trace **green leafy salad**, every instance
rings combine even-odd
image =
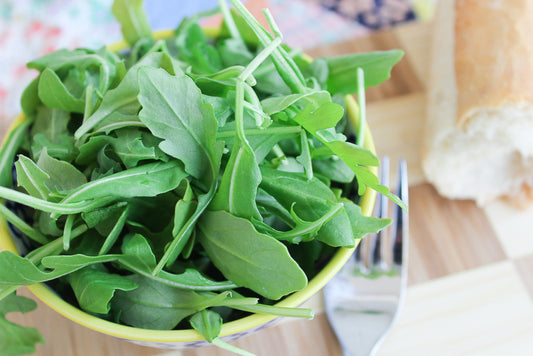
[[[0,153],[0,196],[7,204],[0,204],[0,214],[9,222],[18,244],[25,246],[22,257],[8,251],[0,252],[0,348],[4,355],[31,353],[42,338],[36,329],[10,323],[4,316],[11,312],[26,312],[35,308],[35,302],[14,293],[18,287],[45,282],[68,302],[93,315],[109,321],[139,328],[167,330],[195,328],[211,343],[240,352],[218,338],[222,323],[253,313],[312,318],[312,310],[274,306],[280,298],[303,289],[340,247],[353,247],[357,239],[386,227],[391,221],[363,216],[358,201],[367,188],[381,192],[403,207],[403,203],[380,183],[369,167],[380,165],[377,156],[363,147],[365,134],[364,89],[388,79],[391,68],[403,56],[400,50],[311,59],[283,44],[281,35],[268,10],[263,11],[271,30],[265,30],[238,0],[230,0],[234,11],[222,0],[216,10],[183,20],[169,38],[154,39],[140,0],[114,0],[113,11],[130,48],[117,53],[106,48],[59,50],[27,64],[40,73],[24,92],[21,101],[25,118],[8,134]],[[355,130],[346,115],[345,96],[356,93],[359,100],[359,129]],[[205,31],[197,21],[220,11],[224,17],[220,29]]]

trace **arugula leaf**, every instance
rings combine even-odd
[[[337,202],[337,198],[328,186],[315,177],[309,180],[303,174],[276,170],[266,167],[261,167],[263,178],[260,187],[275,198],[286,210],[292,210],[302,219],[309,221],[314,221],[326,215],[331,211],[333,203]],[[316,238],[319,240],[332,246],[338,246],[353,247],[355,243],[351,233],[352,231],[349,219],[345,212],[341,211],[328,221],[320,230]]]
[[[321,175],[326,177],[331,180],[341,183],[348,183],[352,182],[355,176],[354,172],[348,167],[346,163],[337,157],[330,157],[325,158],[315,159],[312,160],[312,165],[314,172]]]
[[[33,121],[35,115],[38,107],[42,107],[41,102],[38,95],[38,83],[40,79],[40,75],[38,75],[24,90],[21,96],[20,104],[23,112],[30,121]]]
[[[190,235],[193,231],[192,229],[186,233],[180,235],[180,232],[186,225],[188,221],[194,214],[197,208],[198,203],[195,199],[194,193],[188,181],[186,181],[186,188],[183,197],[175,205],[173,222],[172,235],[178,239],[175,244],[172,255],[169,258],[167,262],[167,266],[170,266],[178,257],[189,240]]]
[[[32,69],[36,69],[43,72],[47,68],[48,68],[54,71],[65,68],[74,68],[72,67],[86,68],[93,66],[100,67],[106,64],[106,59],[94,53],[94,51],[87,49],[78,48],[73,50],[61,49],[47,54],[39,58],[28,62],[27,67]]]
[[[49,179],[45,181],[46,185],[52,190],[65,191],[69,191],[87,183],[87,179],[83,173],[81,172],[74,166],[68,162],[56,159],[48,155],[47,149],[46,148],[41,151],[36,165],[45,172],[49,177]]]
[[[230,37],[237,38],[241,38],[243,42],[252,48],[256,48],[259,44],[259,40],[257,36],[252,29],[239,13],[233,9],[232,9],[227,12],[224,11],[223,3],[219,3],[219,5],[223,14],[223,21],[220,27],[220,38],[222,39]],[[230,27],[234,27],[236,29],[230,31]]]
[[[125,202],[119,202],[111,205],[98,208],[87,212],[84,212],[80,215],[90,229],[94,228],[103,236],[108,236],[111,231],[115,225],[116,221],[120,216],[125,207],[129,203]]]
[[[83,113],[85,109],[85,102],[84,98],[77,98],[70,92],[57,74],[53,70],[46,68],[41,74],[38,86],[39,97],[45,105],[51,108],[55,108],[78,113]]]
[[[22,187],[32,196],[45,200],[49,200],[50,190],[45,182],[50,178],[49,175],[42,170],[30,159],[22,155],[19,155],[18,159],[15,163],[17,174],[17,179],[18,185]]]
[[[139,165],[139,161],[152,160],[157,160],[168,161],[168,158],[157,146],[160,140],[154,137],[149,133],[142,131],[136,127],[126,127],[115,130],[116,137],[105,135],[94,136],[89,138],[89,140],[80,146],[80,153],[76,159],[76,163],[81,164],[87,164],[92,161],[108,147],[112,148],[113,152],[124,164],[126,168],[132,168]]]
[[[217,338],[220,333],[222,326],[222,320],[221,316],[217,313],[210,310],[205,309],[193,315],[189,320],[192,327],[196,330],[211,344],[215,338]]]
[[[36,229],[40,230],[43,234],[54,237],[62,236],[62,230],[59,229],[57,225],[57,221],[51,218],[50,214],[45,212],[37,211],[35,213],[34,221],[36,221]]]
[[[122,248],[123,255],[117,260],[122,266],[131,271],[139,274],[154,281],[168,286],[182,289],[211,291],[209,290],[221,290],[234,288],[236,285],[227,281],[214,281],[204,276],[198,271],[194,269],[186,269],[182,274],[175,274],[164,271],[160,271],[157,275],[152,275],[152,270],[156,264],[156,260],[148,241],[141,234],[133,234],[125,236],[123,243]]]
[[[229,67],[237,65],[245,65],[249,63],[254,57],[254,56],[250,51],[245,44],[242,39],[231,38],[217,41],[217,48],[220,55],[221,60],[225,67]]]
[[[14,225],[18,230],[35,241],[41,244],[44,244],[48,242],[48,237],[44,236],[42,232],[33,228],[16,214],[4,205],[0,203],[0,215],[4,217],[7,221]]]
[[[16,286],[29,285],[54,279],[68,274],[89,265],[116,260],[116,257],[108,255],[106,256],[85,256],[81,255],[61,256],[52,256],[46,257],[42,260],[42,264],[46,267],[53,268],[53,270],[49,272],[42,271],[34,264],[28,260],[9,251],[0,251],[0,286],[8,287],[9,286]]]
[[[138,234],[129,234],[124,237],[121,249],[124,255],[129,256],[136,258],[137,266],[143,270],[150,271],[154,267],[156,263],[156,259],[148,242],[142,235]]]
[[[232,112],[231,108],[227,102],[225,98],[221,97],[207,95],[203,94],[202,96],[204,102],[212,105],[215,117],[217,121],[219,127],[225,126],[227,119],[231,116]]]
[[[324,135],[328,132],[327,130],[335,127],[335,126],[343,116],[344,112],[343,108],[339,105],[331,102],[325,102],[316,108],[312,105],[307,105],[295,116],[292,119],[314,135],[326,142],[331,141]]]
[[[96,155],[97,167],[92,170],[89,180],[92,181],[106,177],[124,170],[120,162],[114,157],[112,157],[112,152],[109,151],[107,145],[106,145],[100,149]],[[90,165],[88,169],[92,168]]]
[[[344,141],[333,141],[327,143],[327,147],[330,149],[353,170],[356,169],[353,167],[370,166],[379,166],[379,160],[373,153],[366,149],[360,146]]]
[[[257,232],[250,221],[242,218],[236,217],[225,211],[205,211],[198,224],[197,238],[216,267],[229,279],[241,286],[245,286],[270,299],[278,299],[285,295],[304,288],[307,284],[307,278],[304,273],[289,255],[285,246],[271,236]]]
[[[142,38],[151,38],[152,34],[148,19],[143,8],[143,0],[114,0],[112,7],[112,11],[116,19],[120,22],[123,35],[127,42],[133,45]]]
[[[43,134],[38,132],[33,138],[31,146],[32,157],[34,160],[38,160],[42,151],[46,148],[47,153],[52,157],[65,161],[69,162],[73,161],[77,154],[77,149],[74,145],[74,140],[67,134],[60,135],[56,140],[52,141]]]
[[[30,134],[33,138],[31,145],[32,158],[37,161],[42,150],[46,148],[48,154],[53,157],[68,162],[72,161],[77,153],[77,149],[74,145],[74,141],[70,135],[68,128],[71,118],[69,112],[59,109],[53,109],[42,106],[37,110],[35,121],[30,130]]]
[[[232,292],[232,297],[230,301],[225,303],[226,305],[230,305],[232,308],[258,314],[272,315],[288,317],[298,317],[302,318],[313,319],[314,315],[313,310],[306,308],[277,307],[279,306],[256,303],[244,303],[245,298],[236,292]]]
[[[383,229],[392,223],[392,219],[381,219],[376,217],[363,215],[362,211],[360,206],[355,204],[352,202],[343,200],[344,207],[350,219],[352,226],[352,230],[354,238],[357,239],[363,238],[366,234],[371,233],[376,233]]]
[[[113,274],[93,267],[87,267],[80,270],[76,271],[69,275],[68,280],[73,290],[77,300],[81,308],[89,312],[101,314],[107,314],[110,309],[110,302],[117,290],[128,291],[134,290],[138,286],[135,282],[130,280],[123,276],[117,274]]]
[[[202,95],[199,89],[189,77],[184,76],[178,77],[169,75],[160,69],[145,67],[139,71],[139,100],[143,107],[139,115],[141,119],[155,136],[164,139],[159,145],[163,152],[183,161],[186,171],[198,180],[206,193],[198,197],[198,204],[196,210],[173,240],[154,270],[151,274],[157,275],[167,263],[171,257],[176,255],[175,250],[184,235],[188,235],[195,223],[211,201],[215,193],[216,181],[220,164],[221,145],[215,143],[216,139],[217,124],[211,104],[202,103]]]
[[[68,127],[71,117],[70,113],[67,111],[40,106],[37,111],[37,114],[33,125],[31,126],[30,135],[33,136],[40,134],[44,135],[50,142],[59,143],[62,136],[69,134]]]
[[[385,186],[379,184],[379,179],[365,166],[379,166],[379,159],[372,152],[360,146],[342,140],[332,131],[335,124],[341,119],[343,114],[342,109],[338,104],[328,102],[313,111],[313,105],[308,105],[292,118],[322,141],[329,149],[346,163],[355,174],[358,182],[358,193],[362,196],[367,186],[383,194],[393,201],[403,209],[407,209],[407,206]]]
[[[114,55],[102,56],[105,51],[100,51],[100,53],[85,49],[79,49],[71,50],[63,49],[48,54],[27,64],[28,68],[33,68],[42,71],[48,69],[57,73],[59,71],[68,71],[65,86],[67,91],[71,91],[75,88],[82,90],[92,82],[101,94],[106,92],[115,75],[115,64],[109,61]],[[94,68],[98,68],[98,75],[92,75],[90,71]],[[57,81],[53,88],[58,88]],[[43,78],[41,74],[39,81]],[[60,105],[58,101],[53,101]]]
[[[92,210],[110,203],[115,199],[107,196],[102,197],[98,200],[93,200],[81,201],[73,203],[56,203],[43,200],[21,192],[3,187],[0,187],[0,198],[14,201],[32,208],[59,215],[66,214],[75,214]]]
[[[217,124],[211,105],[203,103],[200,90],[189,77],[185,76],[178,77],[170,75],[162,69],[156,69],[148,67],[142,67],[139,71],[139,100],[142,106],[139,116],[141,120],[155,136],[163,139],[159,146],[163,152],[184,162],[185,170],[194,177],[200,180],[208,187],[215,178],[212,167],[216,166],[214,144],[216,137]]]
[[[375,86],[390,78],[391,69],[403,56],[403,51],[399,50],[390,50],[388,51],[379,51],[368,53],[359,53],[327,58],[321,58],[326,62],[328,67],[327,88],[332,95],[339,93],[346,94],[352,94],[357,92],[357,79],[356,68],[362,68],[365,74],[365,87]]]
[[[11,322],[6,319],[6,314],[14,312],[26,313],[35,309],[38,305],[31,299],[13,293],[0,300],[0,348],[5,356],[16,355],[21,355],[35,352],[35,345],[38,343],[44,344],[44,340],[38,330],[34,328],[21,326]]]
[[[331,102],[331,94],[326,91],[315,91],[301,94],[293,94],[281,96],[275,96],[269,97],[261,101],[261,104],[266,114],[271,115],[284,110],[295,104],[301,105],[303,104],[312,105],[312,108],[317,108],[321,105],[326,103]],[[327,127],[331,127],[335,125],[335,123],[326,125]]]
[[[106,254],[113,246],[118,239],[125,225],[129,213],[130,205],[126,205],[122,211],[120,215],[116,221],[113,227],[107,236],[98,254],[101,255]]]
[[[257,189],[261,180],[261,176],[255,156],[244,135],[243,107],[244,97],[243,81],[238,79],[236,87],[236,102],[235,117],[237,137],[228,163],[223,174],[219,189],[211,204],[210,210],[225,210],[238,217],[261,219],[261,216],[257,208],[255,201],[257,193]]]
[[[215,193],[216,181],[213,181],[208,192],[198,196],[196,209],[179,231],[177,235],[173,235],[173,241],[168,246],[163,256],[152,272],[152,275],[157,275],[162,272],[163,267],[170,261],[172,257],[177,256],[177,251],[192,234],[192,230],[196,223],[212,200]]]
[[[66,274],[71,273],[82,268],[96,264],[110,262],[114,262],[118,260],[120,256],[119,254],[112,254],[100,256],[94,256],[79,254],[73,255],[52,255],[44,257],[41,261],[42,266],[55,270],[51,273],[61,273]]]
[[[154,196],[175,189],[187,175],[181,167],[181,163],[174,160],[175,161],[150,163],[133,168],[96,180],[87,183],[72,191],[62,200],[62,204],[77,202],[89,199],[93,199],[105,197],[117,197],[126,198],[131,197]]]
[[[177,63],[168,54],[156,52],[147,54],[128,70],[125,76],[116,88],[108,91],[104,96],[101,104],[96,111],[83,122],[77,129],[74,134],[75,139],[79,139],[93,128],[95,132],[108,132],[115,129],[131,125],[139,125],[138,113],[140,108],[138,97],[139,90],[137,73],[140,67],[147,66],[158,68],[163,68],[168,72],[173,75],[177,74],[182,72]]]
[[[310,151],[309,144],[305,131],[300,132],[300,138],[301,154],[295,158],[304,168],[306,175],[307,179],[313,179],[313,169],[311,155]]]
[[[295,93],[302,93],[306,92],[303,76],[292,59],[287,54],[282,48],[278,48],[272,52],[272,59],[276,67],[279,74],[287,86]],[[246,8],[239,0],[230,0],[231,3],[240,14],[258,38],[258,41],[266,48],[272,40],[272,36],[266,31]],[[277,30],[274,32],[279,34],[279,32],[276,25],[272,21],[268,21],[271,28]],[[268,16],[266,20],[272,20]]]
[[[258,194],[256,198],[256,202],[261,211],[267,213],[265,214],[268,218],[268,214],[272,215],[280,219],[289,226],[293,226],[293,218],[291,214],[288,209],[281,205],[273,196],[269,194],[261,188],[258,189]]]
[[[287,231],[279,231],[264,223],[258,221],[254,221],[254,225],[258,231],[269,234],[279,240],[283,241],[287,241],[291,243],[299,243],[302,241],[308,241],[317,236],[321,228],[341,211],[344,206],[339,203],[332,206],[330,210],[321,217],[314,221],[305,221],[298,217],[292,209],[290,213],[292,219],[295,223],[295,227]]]
[[[174,288],[157,282],[139,275],[132,275],[125,278],[127,278],[138,285],[137,289],[127,292],[118,291],[112,301],[113,310],[120,312],[120,320],[132,326],[140,328],[160,330],[171,330],[183,319],[199,311],[211,306],[218,304],[229,296],[229,292],[224,292],[218,295],[212,296],[203,295],[193,291]]]
[[[192,72],[206,74],[217,72],[222,69],[220,54],[213,46],[208,44],[208,39],[203,30],[197,23],[192,23],[185,19],[176,30],[176,44],[179,51],[179,58],[188,63],[191,67]]]
[[[219,188],[218,192],[210,206],[210,210],[225,210],[238,217],[260,219],[261,217],[256,205],[255,200],[257,189],[261,180],[260,171],[253,152],[249,145],[238,139],[232,150],[232,154],[228,163]]]
[[[254,152],[256,158],[256,162],[262,162],[269,154],[272,150],[274,146],[283,140],[293,138],[302,132],[302,128],[299,126],[288,126],[274,124],[264,129],[257,128],[253,129],[244,129],[245,135],[249,145]],[[236,136],[234,129],[228,130],[224,129],[217,132],[217,139],[224,139],[227,146],[232,149],[234,141],[233,137]],[[231,128],[231,123],[227,123],[226,128]]]
[[[168,161],[168,158],[157,146],[160,140],[152,140],[154,144],[152,145],[148,142],[152,136],[148,133],[141,131],[137,128],[133,127],[134,128],[123,128],[116,131],[117,138],[109,141],[113,148],[113,152],[117,155],[127,168],[132,168],[138,165],[139,161],[150,160],[157,160]]]
[[[12,129],[8,136],[6,138],[0,150],[0,186],[5,187],[12,187],[12,166],[14,158],[25,136],[27,130],[32,121],[27,119]]]
[[[148,230],[152,232],[157,233],[167,230],[167,239],[171,229],[166,229],[172,222],[175,205],[179,199],[179,197],[174,190],[166,193],[157,195],[152,197],[137,197],[126,199],[126,200],[131,206],[130,213],[128,219],[128,223],[133,222],[144,226]],[[185,183],[184,181],[178,184],[178,188]]]
[[[217,312],[205,309],[195,314],[189,319],[190,325],[204,337],[206,341],[226,350],[239,355],[250,356],[254,356],[254,354],[227,343],[218,337],[221,331],[222,325],[222,317]]]

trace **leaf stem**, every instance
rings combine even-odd
[[[243,83],[244,95],[244,99],[243,103],[244,107],[251,113],[255,120],[257,126],[263,128],[269,126],[272,122],[270,116],[263,111],[261,103],[256,93],[252,87],[246,81]],[[253,78],[252,76],[247,79]]]
[[[286,317],[295,317],[311,319],[314,317],[314,313],[312,309],[304,308],[297,308],[279,307],[261,304],[254,305],[231,305],[232,308],[253,313],[271,315],[281,316]]]
[[[129,213],[130,206],[128,203],[124,209],[111,231],[108,235],[103,244],[98,254],[99,255],[103,255],[107,253],[115,243],[119,236],[122,231]]]
[[[51,213],[56,213],[60,215],[64,214],[66,215],[75,214],[105,205],[114,200],[114,198],[104,198],[96,200],[88,200],[72,203],[58,203],[50,202],[7,188],[0,186],[0,198],[13,201],[33,208],[39,210]]]
[[[36,249],[29,253],[26,257],[29,261],[36,265],[46,256],[53,255],[59,253],[62,249],[63,237],[58,237],[58,238]],[[10,286],[0,290],[0,300],[1,300],[17,290],[21,286]],[[72,230],[71,235],[71,240],[81,235],[89,229],[86,225],[82,225]]]
[[[43,258],[47,256],[52,255],[59,253],[62,249],[63,239],[63,235],[50,242],[32,251],[25,257],[34,264],[38,264]],[[80,236],[88,230],[88,226],[84,224],[72,229],[70,236],[70,241],[71,241]]]
[[[271,55],[282,42],[282,38],[277,36],[274,40],[269,43],[266,47],[262,49],[252,61],[245,67],[244,71],[240,73],[238,77],[246,81],[250,75]]]
[[[0,186],[5,187],[11,187],[12,183],[12,167],[14,158],[16,153],[24,138],[27,129],[32,122],[32,120],[26,119],[13,129],[2,146],[0,150]]]
[[[5,298],[17,290],[19,286],[10,286],[3,289],[1,289],[0,292],[0,300],[4,299]]]
[[[70,243],[73,224],[75,219],[76,215],[72,214],[73,215],[68,215],[65,223],[63,237],[63,250],[68,251],[70,247]]]
[[[230,307],[236,305],[257,305],[259,300],[258,298],[246,298],[242,297],[244,298],[227,298],[215,304],[212,305],[215,306],[223,306]]]
[[[5,219],[11,223],[23,233],[34,241],[44,245],[49,242],[46,236],[42,234],[37,230],[33,228],[22,219],[14,213],[3,204],[0,204],[0,213]]]
[[[236,83],[235,119],[236,129],[236,135],[243,143],[247,142],[244,131],[244,83],[241,77],[238,77]]]
[[[280,37],[282,37],[282,34],[271,13],[269,10],[270,9],[262,9],[262,12],[266,19],[268,24],[269,24],[270,28],[275,36]]]
[[[190,236],[190,231],[196,223],[197,220],[209,204],[213,198],[215,194],[216,190],[216,180],[214,180],[208,192],[200,198],[198,200],[198,205],[194,213],[182,228],[179,233],[175,236],[173,240],[166,250],[164,254],[152,272],[151,276],[157,276],[162,270],[172,256],[177,256],[174,250],[176,249],[183,236],[187,234]]]
[[[364,71],[361,67],[357,67],[357,76],[358,86],[357,97],[359,108],[359,122],[356,141],[357,145],[363,146],[365,138],[366,116],[366,100],[365,96]]]
[[[257,128],[247,129],[243,130],[246,136],[271,135],[277,135],[292,134],[296,135],[303,131],[301,126],[281,126],[279,127],[271,127],[263,129]],[[221,139],[235,136],[235,130],[221,130],[217,132],[217,139]]]
[[[280,159],[281,164],[287,165],[288,163],[288,161],[285,154],[279,145],[280,144],[277,144],[272,147],[272,151],[276,156],[276,157]]]
[[[227,343],[218,337],[215,337],[212,341],[211,343],[216,346],[222,349],[224,349],[238,355],[245,356],[256,356],[256,355],[252,353],[237,347],[231,344]]]
[[[280,48],[276,48],[271,55],[274,62],[283,80],[292,91],[296,93],[304,93],[307,91],[300,72],[295,70],[295,66],[290,65],[289,62],[294,62],[287,56],[286,52],[280,50]],[[263,46],[267,47],[272,40],[272,36],[266,31],[246,8],[239,0],[229,0],[232,4],[251,28],[256,35]]]
[[[227,5],[226,0],[219,0],[219,7],[223,16],[224,20],[225,23],[229,31],[232,38],[238,39],[242,39],[232,16],[231,15],[229,8]]]
[[[85,104],[83,117],[83,121],[84,121],[92,114],[93,106],[93,99],[94,87],[93,83],[90,83],[87,87],[85,93],[86,91],[85,98]]]
[[[220,338],[219,337],[215,337],[211,342],[212,344],[221,348],[222,349],[232,352],[237,355],[246,356],[256,356],[256,355],[250,352],[237,347],[224,341]]]
[[[183,283],[179,283],[166,278],[164,278],[164,274],[154,274],[139,267],[138,264],[134,263],[127,258],[119,257],[117,262],[125,268],[130,271],[136,273],[156,282],[170,286],[176,288],[200,291],[215,291],[233,289],[239,287],[233,283],[229,281],[225,282],[219,282],[215,285],[202,286],[194,285],[188,285]]]
[[[273,236],[279,240],[282,240],[292,242],[296,238],[300,237],[308,233],[312,232],[322,226],[339,213],[344,206],[342,203],[338,203],[329,210],[326,214],[322,216],[318,219],[312,222],[309,222],[308,226],[302,229],[296,228],[292,230],[277,233]]]

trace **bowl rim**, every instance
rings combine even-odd
[[[72,321],[88,328],[105,334],[124,339],[147,342],[187,342],[204,340],[202,335],[193,329],[169,330],[159,330],[143,329],[115,323],[97,317],[87,313],[65,301],[42,283],[27,286],[33,294],[50,308]],[[275,306],[282,307],[298,307],[322,289],[325,285],[341,268],[352,254],[355,248],[345,248],[341,247],[321,271],[311,279],[306,287],[281,299]],[[254,314],[232,321],[223,324],[220,336],[224,336],[242,332],[259,327],[277,318],[275,315]],[[18,255],[19,253],[15,245],[6,220],[0,216],[0,250],[10,251]],[[369,217],[372,213],[377,193],[371,189],[366,189],[360,204],[363,214]],[[347,115],[357,128],[358,122],[358,105],[352,96],[345,96]],[[365,147],[375,154],[376,150],[368,124],[365,126]],[[8,129],[4,137],[3,145],[12,130],[25,120],[24,114],[20,114]],[[130,47],[124,40],[105,47],[110,50],[117,52]],[[174,34],[173,29],[153,32],[154,39],[162,39],[170,37]],[[218,29],[204,29],[207,35],[211,37],[217,37]],[[370,167],[371,171],[375,174],[378,167]]]

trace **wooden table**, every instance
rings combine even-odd
[[[368,91],[368,119],[377,144],[378,154],[388,154],[393,161],[402,155],[408,162],[411,187],[410,194],[411,235],[409,253],[409,282],[406,303],[392,332],[377,355],[531,355],[533,351],[533,209],[517,210],[504,201],[498,201],[482,208],[469,201],[454,201],[441,198],[424,179],[420,166],[420,151],[425,114],[425,79],[428,71],[431,24],[410,24],[362,38],[309,51],[312,56],[330,55],[361,51],[402,48],[407,55],[394,70],[390,81]],[[85,329],[60,316],[39,302],[38,310],[27,315],[11,318],[40,329],[48,344],[38,346],[37,355],[55,356],[114,355],[142,356],[153,355],[213,356],[230,354],[212,347],[199,350],[167,351],[138,346]],[[341,355],[340,348],[322,310],[322,303],[319,296],[309,302],[319,314],[312,321],[300,320],[287,321],[237,341],[233,344],[260,355],[281,355],[304,356]]]

